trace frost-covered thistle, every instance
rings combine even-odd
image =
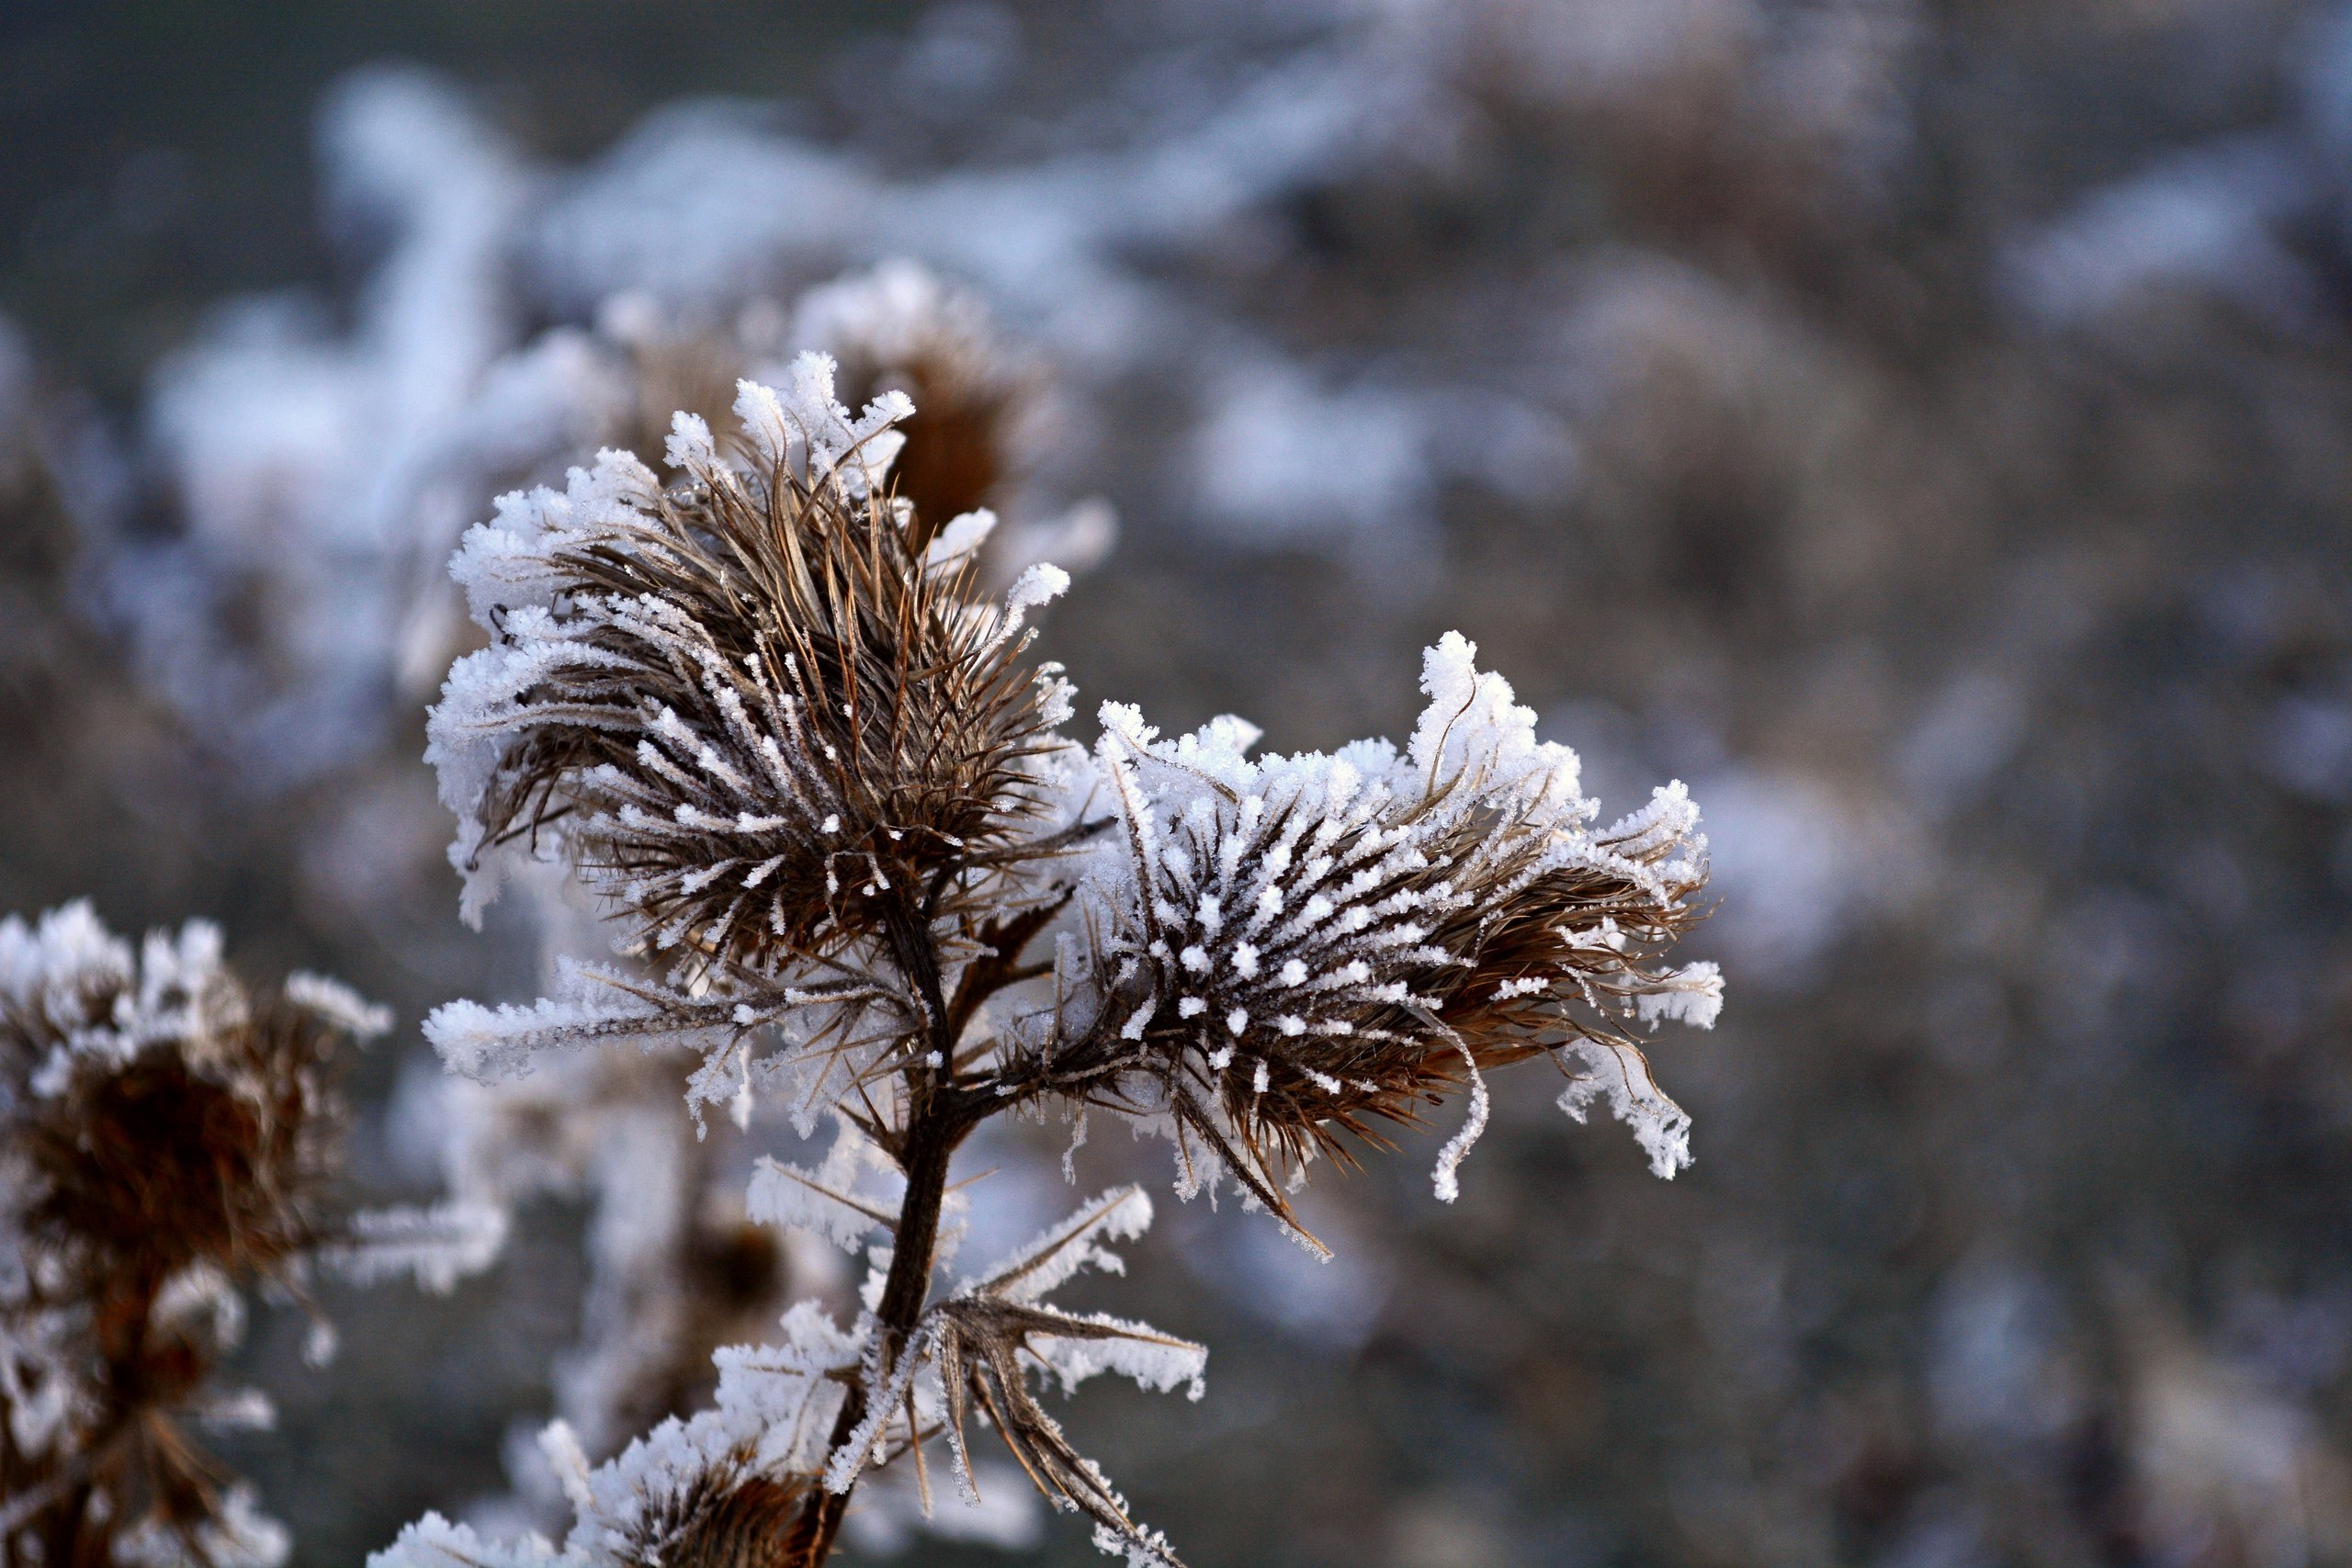
[[[0,923],[0,1547],[8,1564],[272,1564],[286,1552],[285,1532],[254,1509],[253,1495],[191,1443],[184,1422],[266,1423],[265,1397],[209,1387],[214,1365],[240,1334],[243,1289],[265,1281],[300,1295],[313,1265],[364,1279],[407,1268],[436,1286],[486,1262],[500,1238],[496,1215],[450,1210],[346,1213],[331,1194],[343,1116],[328,1072],[340,1043],[381,1032],[390,1020],[334,982],[298,974],[273,993],[253,992],[221,964],[219,932],[201,922],[150,937],[138,956],[77,903],[28,925],[14,916]],[[313,1348],[322,1358],[333,1346],[322,1319]]]
[[[1034,1064],[1044,1081],[1087,1084],[1091,1098],[1171,1117],[1181,1146],[1198,1142],[1261,1203],[1290,1219],[1280,1188],[1317,1152],[1340,1155],[1380,1122],[1401,1123],[1466,1080],[1471,1120],[1438,1161],[1437,1195],[1456,1196],[1456,1168],[1487,1119],[1483,1068],[1550,1053],[1582,1059],[1591,1075],[1572,1080],[1562,1103],[1574,1113],[1601,1093],[1634,1127],[1660,1176],[1688,1162],[1687,1117],[1657,1090],[1625,1025],[1671,1017],[1711,1025],[1721,1002],[1721,979],[1712,963],[1674,969],[1656,958],[1696,917],[1688,900],[1706,878],[1696,810],[1679,784],[1661,789],[1647,810],[1596,833],[1573,751],[1534,739],[1534,719],[1498,676],[1475,670],[1473,645],[1451,633],[1426,655],[1422,687],[1431,701],[1404,755],[1384,741],[1360,742],[1338,753],[1248,759],[1255,728],[1231,717],[1167,744],[1132,709],[1106,704],[1099,754],[1129,855],[1088,887],[1108,937],[1087,961],[1091,985],[1112,1007],[1075,1051],[1049,1033]]]
[[[1033,568],[1002,608],[977,606],[957,591],[966,556],[987,530],[983,513],[921,554],[909,546],[910,515],[873,487],[901,438],[888,427],[912,412],[901,395],[885,394],[857,422],[803,418],[811,400],[831,400],[822,360],[803,359],[789,410],[772,390],[745,382],[746,467],[724,465],[700,420],[681,416],[668,455],[688,481],[665,492],[635,457],[609,450],[560,497],[544,491],[503,500],[497,525],[469,534],[457,568],[494,643],[460,662],[433,721],[433,758],[463,825],[455,854],[478,901],[495,847],[552,829],[592,888],[634,909],[649,946],[704,964],[779,976],[883,931],[903,939],[927,900],[961,890],[934,883],[942,871],[1001,853],[1047,805],[1040,761],[1063,745],[1052,732],[1068,710],[1060,683],[1022,663],[1023,614],[1067,585],[1056,568]]]
[[[1668,1176],[1688,1160],[1688,1119],[1657,1089],[1629,1029],[1672,1018],[1711,1024],[1721,998],[1713,966],[1664,962],[1706,874],[1695,811],[1678,784],[1604,830],[1566,749],[1535,740],[1532,717],[1456,635],[1429,652],[1426,711],[1407,750],[1364,741],[1335,754],[1248,759],[1255,730],[1233,718],[1165,743],[1132,710],[1107,704],[1092,756],[1058,734],[1070,705],[1056,667],[1029,663],[1026,615],[1062,588],[1061,573],[1035,567],[995,600],[969,569],[989,515],[923,520],[888,479],[909,400],[888,392],[854,416],[834,400],[831,362],[806,355],[780,390],[741,385],[741,447],[723,458],[699,419],[676,419],[668,488],[633,457],[607,451],[566,491],[507,496],[454,563],[491,645],[457,665],[430,727],[471,915],[494,890],[502,859],[531,852],[567,863],[607,909],[630,967],[572,968],[560,995],[525,1008],[447,1004],[427,1030],[451,1067],[487,1079],[526,1072],[536,1053],[616,1041],[697,1050],[690,1104],[782,1096],[806,1133],[829,1111],[839,1132],[819,1169],[766,1163],[747,1195],[752,1219],[812,1231],[872,1259],[861,1315],[845,1330],[808,1302],[785,1315],[782,1345],[722,1349],[717,1408],[662,1427],[594,1469],[562,1427],[549,1433],[577,1512],[567,1564],[816,1564],[828,1557],[861,1475],[899,1465],[931,1509],[930,1441],[943,1437],[960,1491],[977,1495],[967,1445],[975,1418],[996,1431],[1048,1501],[1091,1517],[1099,1545],[1140,1565],[1176,1560],[1038,1404],[1032,1382],[1116,1371],[1151,1388],[1199,1387],[1206,1352],[1136,1323],[1055,1307],[1051,1290],[1148,1224],[1149,1202],[1132,1188],[1103,1195],[1011,1258],[954,1282],[953,1154],[982,1121],[1019,1110],[1117,1112],[1173,1138],[1185,1194],[1229,1179],[1296,1231],[1284,1198],[1307,1164],[1468,1086],[1469,1118],[1438,1158],[1441,1198],[1487,1117],[1486,1068],[1547,1055],[1567,1072],[1566,1110],[1606,1098]],[[378,1560],[379,1568],[538,1562],[430,1517]]]

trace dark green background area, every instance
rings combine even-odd
[[[0,306],[22,321],[46,355],[116,402],[131,396],[156,353],[181,339],[203,306],[233,292],[330,277],[337,263],[321,235],[313,201],[311,128],[321,93],[339,73],[368,62],[401,59],[456,71],[531,148],[571,161],[603,147],[653,106],[687,95],[790,97],[812,92],[845,39],[901,25],[914,7],[896,0],[781,5],[736,0],[420,0],[412,4],[274,3],[207,5],[160,0],[9,0],[0,16]]]

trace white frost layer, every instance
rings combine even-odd
[[[427,1207],[405,1206],[362,1212],[351,1216],[348,1239],[323,1250],[320,1260],[327,1267],[357,1283],[368,1284],[399,1274],[411,1274],[424,1288],[446,1294],[458,1280],[484,1270],[501,1252],[509,1224],[504,1210],[480,1202],[452,1201]]]
[[[1594,1101],[1606,1098],[1616,1119],[1627,1123],[1649,1157],[1653,1173],[1668,1179],[1691,1162],[1690,1145],[1690,1117],[1658,1089],[1643,1056],[1629,1047],[1592,1041],[1577,1041],[1563,1049],[1564,1055],[1580,1058],[1589,1071],[1574,1079],[1559,1099],[1559,1108],[1581,1123]]]
[[[746,1198],[746,1215],[755,1223],[813,1232],[854,1255],[863,1250],[877,1230],[888,1230],[895,1217],[898,1201],[888,1196],[858,1193],[857,1187],[863,1175],[890,1170],[888,1159],[845,1117],[841,1117],[832,1148],[815,1172],[763,1156],[755,1169]]]

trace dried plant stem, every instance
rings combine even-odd
[[[908,1189],[899,1219],[899,1237],[878,1310],[885,1355],[893,1359],[903,1353],[928,1302],[933,1259],[951,1157],[964,1129],[954,1129],[944,1117],[911,1122],[906,1168]],[[828,1560],[851,1499],[851,1492],[821,1493],[801,1515],[778,1561],[791,1568],[816,1568]],[[831,1447],[846,1442],[867,1413],[864,1388],[854,1386],[832,1431]]]
[[[969,1131],[996,1106],[958,1086],[953,1066],[957,1023],[944,1002],[938,952],[927,922],[894,919],[890,933],[899,969],[922,998],[930,1018],[924,1032],[937,1065],[910,1066],[901,1078],[908,1100],[905,1119],[893,1152],[908,1183],[895,1226],[893,1256],[876,1313],[886,1369],[905,1352],[928,1304],[936,1242],[954,1153]],[[852,1490],[820,1493],[801,1514],[778,1560],[791,1568],[819,1568],[829,1557],[850,1503]],[[838,1417],[829,1445],[836,1450],[849,1440],[868,1412],[864,1386],[854,1386]]]

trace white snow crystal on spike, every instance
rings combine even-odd
[[[996,635],[1000,640],[1012,637],[1024,624],[1029,612],[1059,597],[1069,587],[1070,578],[1067,572],[1048,563],[1039,563],[1026,568],[1015,581],[1007,595],[1005,612]]]
[[[960,563],[974,556],[985,544],[998,525],[997,514],[987,507],[956,515],[942,529],[927,547],[924,564],[933,570],[942,570]]]
[[[776,389],[748,379],[738,381],[738,396],[733,409],[761,463],[768,468],[783,470],[803,480],[808,477],[808,424],[787,416]],[[824,371],[824,400],[829,412],[819,418],[830,420],[831,384],[830,360]]]
[[[1601,835],[1621,853],[1633,854],[1650,848],[1660,847],[1692,831],[1699,822],[1699,810],[1682,782],[1678,779],[1657,788],[1649,804],[1614,823]]]
[[[115,984],[129,980],[133,968],[130,945],[105,930],[87,899],[78,899],[43,914],[37,926],[29,926],[17,915],[0,919],[0,991],[18,1004],[32,1004],[69,991],[85,976]]]
[[[1702,1028],[1712,1028],[1719,1016],[1724,999],[1724,981],[1717,964],[1700,960],[1663,976],[1656,988],[1644,991],[1633,998],[1639,1019],[1653,1025],[1662,1020],[1675,1020]]]
[[[965,1281],[963,1292],[978,1291],[985,1281],[1004,1300],[1032,1302],[1088,1268],[1116,1273],[1124,1273],[1124,1262],[1101,1244],[1105,1241],[1130,1240],[1146,1234],[1153,1220],[1151,1200],[1139,1187],[1127,1186],[1102,1193],[976,1279]]]
[[[856,1255],[877,1231],[888,1230],[895,1212],[896,1199],[860,1196],[855,1190],[863,1173],[888,1171],[888,1159],[845,1117],[837,1118],[837,1135],[826,1158],[814,1172],[763,1156],[751,1180],[746,1204],[746,1215],[755,1223],[809,1231]]]
[[[1513,799],[1547,823],[1576,828],[1589,820],[1596,807],[1579,795],[1580,763],[1571,748],[1535,739],[1536,715],[1514,702],[1512,688],[1501,675],[1475,669],[1476,645],[1453,631],[1425,652],[1420,685],[1430,703],[1418,723],[1408,749],[1412,762],[1432,785],[1472,770],[1483,781],[1483,794]]]
[[[404,1206],[361,1212],[350,1217],[347,1239],[322,1249],[321,1263],[356,1283],[369,1284],[396,1274],[412,1274],[424,1288],[446,1294],[461,1279],[486,1269],[502,1249],[507,1234],[507,1216],[503,1209],[483,1203],[454,1201],[426,1208]]]
[[[1606,1097],[1616,1118],[1627,1123],[1648,1156],[1653,1173],[1668,1179],[1690,1164],[1689,1114],[1660,1092],[1642,1055],[1630,1047],[1605,1042],[1579,1040],[1561,1048],[1563,1056],[1580,1058],[1588,1071],[1572,1081],[1557,1101],[1561,1109],[1581,1123],[1593,1101]]]
[[[329,977],[297,971],[288,976],[283,986],[287,998],[362,1041],[380,1036],[392,1028],[393,1016],[390,1008],[367,1002],[346,985]]]
[[[855,481],[854,489],[879,481],[900,443],[885,438],[891,426],[914,415],[914,404],[902,391],[883,391],[855,419],[834,398],[835,362],[829,355],[804,352],[791,363],[781,389],[747,379],[739,381],[736,409],[761,464],[805,482],[832,474],[848,458],[855,458],[842,475]]]
[[[678,411],[673,417],[672,431],[665,443],[665,459],[672,467],[691,471],[716,466],[719,459],[707,423],[699,416],[684,411]]]
[[[1016,581],[1007,596],[1008,609],[1016,621],[1028,611],[1050,602],[1067,591],[1070,583],[1069,574],[1048,563],[1039,563],[1026,568]]]
[[[707,1024],[699,1029],[681,1022],[674,1013],[638,996],[624,981],[597,967],[567,962],[560,970],[558,994],[524,1006],[503,1004],[491,1009],[465,999],[445,1003],[427,1015],[424,1032],[449,1070],[484,1084],[521,1077],[530,1071],[535,1058],[544,1052],[612,1043],[694,1042],[705,1036],[724,1037],[731,1029],[731,1011],[715,1009]]]
[[[1127,1378],[1148,1392],[1165,1393],[1182,1386],[1194,1402],[1204,1396],[1207,1350],[1198,1344],[1172,1339],[1144,1325],[1104,1314],[1074,1314],[1087,1325],[1119,1331],[1112,1337],[1038,1335],[1032,1342],[1033,1352],[1069,1394],[1091,1377],[1106,1373]]]
[[[1442,1149],[1433,1172],[1434,1193],[1442,1201],[1453,1202],[1459,1195],[1459,1167],[1487,1126],[1489,1113],[1489,1097],[1484,1077],[1465,1047],[1463,1054],[1470,1085],[1471,1101],[1467,1122]]]

